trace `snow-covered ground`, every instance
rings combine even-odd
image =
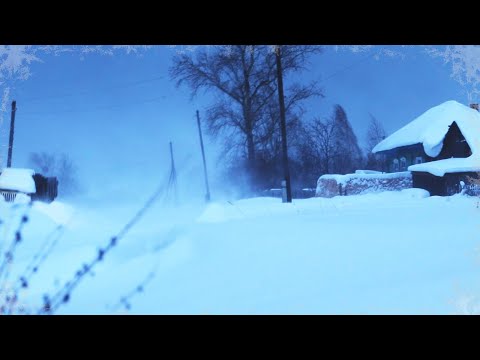
[[[405,191],[342,197],[295,200],[292,204],[283,204],[277,198],[256,198],[232,202],[219,200],[208,205],[196,204],[174,206],[157,203],[146,215],[119,243],[94,270],[94,276],[88,275],[71,295],[70,301],[59,309],[58,314],[73,314],[126,313],[125,309],[118,305],[120,298],[130,292],[154,270],[155,275],[142,291],[130,299],[132,314],[382,314],[440,314],[476,312],[476,295],[480,295],[480,265],[477,251],[480,244],[480,211],[477,198],[459,195],[448,197],[429,197],[420,189],[410,189]],[[53,294],[83,263],[95,258],[99,247],[104,247],[141,206],[141,201],[121,199],[98,204],[54,202],[50,205],[35,203],[29,211],[26,204],[0,203],[0,216],[4,221],[0,230],[6,242],[0,243],[2,254],[12,238],[20,216],[28,211],[30,221],[25,224],[9,279],[13,280],[27,265],[47,236],[60,224],[66,224],[65,232],[47,260],[32,278],[29,288],[20,292],[20,300],[28,307],[37,308],[42,302],[43,293]]]

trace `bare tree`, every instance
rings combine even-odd
[[[77,174],[77,167],[71,158],[66,153],[58,154],[53,154],[45,152],[38,153],[31,153],[30,156],[29,161],[34,170],[45,176],[53,176],[57,177],[59,184],[59,193],[65,195],[69,195],[73,194],[79,190],[79,184]]]
[[[295,181],[300,183],[303,189],[306,187],[311,188],[315,186],[319,176],[331,172],[335,158],[336,150],[336,143],[335,141],[337,133],[336,128],[337,124],[331,116],[325,119],[316,118],[311,122],[307,124],[301,124],[299,129],[296,134],[297,137],[295,145],[296,149],[292,163],[294,177]]]
[[[56,170],[56,175],[58,179],[59,183],[60,193],[66,194],[72,194],[79,190],[78,175],[77,167],[74,163],[70,157],[63,153],[57,157]]]
[[[317,117],[309,127],[310,132],[308,144],[316,157],[320,160],[321,167],[319,170],[323,173],[330,173],[333,166],[333,162],[336,157],[337,151],[336,144],[337,146],[338,125],[333,118],[329,118],[323,121]]]
[[[367,129],[366,140],[367,146],[366,150],[370,153],[375,146],[386,137],[386,133],[382,124],[372,114],[368,114],[370,115],[370,120],[369,125]]]
[[[366,143],[367,163],[367,167],[372,170],[385,171],[385,157],[382,155],[372,153],[373,148],[384,139],[385,139],[386,133],[382,124],[370,113],[370,120],[366,135]]]
[[[331,173],[346,173],[351,172],[359,167],[362,162],[362,155],[355,135],[344,110],[340,105],[336,105],[333,114],[325,119],[315,118],[312,122],[301,127],[301,131],[298,132],[298,156],[296,160],[297,170],[300,174],[306,186],[314,186],[319,176]]]
[[[43,152],[37,153],[31,153],[29,159],[30,165],[45,176],[51,176],[55,170],[56,160],[55,155],[49,153]]]
[[[351,173],[363,164],[362,157],[362,153],[360,147],[359,147],[357,138],[349,121],[346,113],[342,106],[337,104],[334,107],[333,121],[335,122],[335,160],[333,164],[333,172],[342,174]]]
[[[271,46],[259,45],[236,45],[232,46],[219,46],[200,49],[196,54],[177,54],[169,73],[177,82],[177,86],[184,84],[188,85],[194,97],[200,90],[211,91],[215,98],[207,110],[206,117],[208,129],[213,136],[223,135],[226,140],[226,152],[246,160],[246,170],[253,180],[256,176],[257,150],[278,135],[278,117],[271,115],[275,113],[277,88],[275,55]],[[322,48],[314,46],[284,46],[282,53],[283,68],[285,76],[305,67],[309,55],[320,52]],[[301,102],[309,97],[321,94],[315,84],[304,85],[294,84],[286,91],[286,105],[291,114]]]

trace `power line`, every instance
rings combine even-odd
[[[121,108],[132,107],[133,105],[137,105],[147,103],[155,102],[166,99],[168,97],[165,95],[149,99],[134,103],[130,102],[125,103],[121,104],[107,106],[97,107],[85,109],[80,110],[76,109],[65,110],[53,112],[22,112],[20,116],[31,115],[35,115],[46,116],[62,114],[71,113],[85,113],[105,110],[109,110]]]
[[[24,102],[29,102],[42,101],[52,99],[56,99],[75,96],[87,95],[99,90],[107,90],[132,87],[137,85],[156,81],[161,80],[165,78],[164,76],[157,76],[149,79],[139,80],[132,82],[105,87],[98,87],[92,90],[86,90],[78,92],[70,93],[59,94],[51,96],[27,98],[22,98],[18,96],[16,97],[19,98]]]
[[[169,143],[170,148],[171,164],[171,169],[167,190],[167,196],[171,195],[170,194],[170,191],[173,191],[174,203],[176,204],[178,203],[177,182],[177,178],[174,160],[172,142]]]
[[[90,112],[123,108],[145,103],[155,102],[159,100],[164,100],[167,96],[164,95],[135,103],[130,103],[115,105],[97,107],[79,110],[74,109],[51,112],[22,112],[22,116],[27,115],[38,115],[45,116],[61,114],[76,113],[86,113]],[[91,94],[92,90],[79,91],[81,92],[61,94],[52,96],[32,98],[23,98],[16,96],[24,102],[30,102],[41,101],[51,99],[58,99],[68,97]],[[108,90],[118,88],[126,88],[145,83],[152,82],[159,80],[164,79],[164,76],[158,76],[153,78],[136,81],[107,87],[95,88],[93,92],[100,90]],[[340,74],[380,54],[379,50],[335,72],[324,78],[321,82],[323,83]]]
[[[16,96],[24,102],[29,102],[42,101],[52,99],[56,99],[75,96],[87,95],[92,93],[92,90],[86,90],[78,92],[70,93],[66,93],[49,96],[39,97],[22,98],[21,96]],[[112,86],[102,87],[95,88],[94,90],[108,90],[122,88],[126,88],[134,86],[141,84],[152,82],[160,80],[165,79],[165,75],[160,75],[152,78],[134,81],[121,84],[117,84]],[[324,82],[341,73],[379,54],[381,52],[375,52],[344,68],[326,77],[323,81]]]
[[[378,51],[371,54],[369,55],[339,70],[328,76],[321,81],[322,83],[327,81],[336,76],[356,66],[375,56],[380,54],[380,51]]]

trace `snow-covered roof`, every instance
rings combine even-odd
[[[480,157],[476,156],[476,157],[471,156],[467,158],[452,158],[418,164],[412,165],[408,167],[408,171],[427,172],[437,176],[443,176],[447,173],[470,172],[480,172]]]
[[[405,126],[400,129],[382,141],[373,148],[372,152],[377,152],[384,151],[403,146],[418,144],[422,144],[426,154],[431,157],[435,157],[440,154],[443,144],[443,140],[448,131],[451,124],[456,122],[472,151],[472,155],[480,155],[480,113],[476,110],[455,101],[448,101],[430,109]]]
[[[36,188],[34,180],[32,176],[36,173],[32,169],[12,168],[5,168],[1,171],[0,178],[0,189],[6,190],[10,190],[19,191],[24,193],[31,194],[36,192]]]
[[[379,171],[369,170],[355,170],[355,174],[381,174],[383,173]]]

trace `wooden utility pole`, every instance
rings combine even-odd
[[[277,78],[278,93],[279,97],[280,115],[280,122],[281,128],[283,161],[284,173],[284,177],[286,188],[286,199],[283,199],[283,202],[291,203],[292,201],[291,185],[289,168],[288,161],[288,153],[287,140],[286,129],[285,108],[283,82],[283,75],[281,59],[281,46],[277,44],[275,51],[276,56]]]
[[[171,167],[172,173],[174,173],[176,177],[175,163],[174,165],[173,149],[172,142],[169,143],[170,147],[171,163]]]
[[[13,142],[14,138],[14,131],[16,107],[16,100],[12,101],[11,120],[10,128],[9,141],[8,153],[7,164],[7,168],[11,167],[12,159]]]
[[[171,162],[171,171],[169,181],[169,187],[168,192],[172,188],[173,188],[174,194],[174,200],[176,205],[178,202],[177,181],[176,169],[175,168],[173,153],[173,149],[172,142],[169,143],[170,148]]]
[[[210,202],[210,193],[208,179],[206,163],[204,149],[202,133],[201,128],[199,113],[198,109],[196,112],[197,122],[199,133],[200,142],[202,155],[203,161],[204,175],[205,179],[206,193],[206,202]]]

